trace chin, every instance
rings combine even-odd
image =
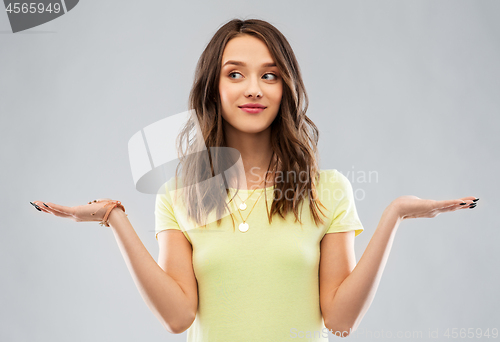
[[[244,126],[246,127],[240,130],[243,133],[251,134],[255,134],[260,133],[266,130],[268,128],[266,127],[257,127],[253,128],[248,126]]]

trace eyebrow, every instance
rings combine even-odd
[[[242,66],[246,66],[246,63],[239,61],[232,60],[228,60],[222,67],[223,67],[230,64],[233,65]],[[262,67],[274,67],[277,65],[273,62],[269,62],[271,63],[264,63],[263,62]]]

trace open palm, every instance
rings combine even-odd
[[[110,199],[105,198],[89,202],[88,204],[70,207],[50,202],[33,201],[42,211],[52,214],[59,217],[68,218],[74,221],[79,222],[98,221],[102,221],[107,209],[105,206]],[[46,205],[42,204],[45,203]]]
[[[431,218],[435,217],[441,213],[446,212],[454,211],[466,208],[474,208],[479,200],[472,196],[458,199],[438,201],[436,200],[424,199],[414,196],[402,196],[394,200],[392,204],[395,205],[398,214],[402,219],[415,218]]]

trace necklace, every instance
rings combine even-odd
[[[241,216],[241,212],[238,208],[238,213],[239,213],[241,218],[243,222],[239,224],[239,229],[241,232],[245,232],[248,231],[249,227],[248,223],[246,223],[246,221],[249,217],[255,206],[262,195],[263,191],[259,196],[251,210],[246,219],[243,219],[242,214]]]
[[[246,203],[245,203],[254,193],[258,188],[256,188],[245,200],[245,201],[242,200],[240,196],[236,193],[236,195],[239,199],[241,202],[239,206],[240,211],[241,210],[245,210],[247,207]],[[264,182],[262,181],[259,185],[260,185]]]
[[[245,210],[247,207],[245,202],[250,198],[257,189],[256,187],[252,193],[251,195],[247,197],[247,199],[240,204],[238,210],[238,212],[243,222],[239,224],[239,230],[244,233],[244,232],[248,231],[249,227],[248,223],[246,223],[246,221],[249,217],[255,206],[264,192],[268,189],[263,189],[263,190],[255,202],[246,219],[243,219],[243,217],[240,210]],[[264,179],[259,185],[263,183],[266,178],[264,178]],[[241,201],[241,199],[237,193],[236,194]],[[230,199],[230,203],[231,201],[234,197]]]

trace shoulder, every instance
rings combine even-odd
[[[166,192],[172,194],[175,192],[182,190],[183,186],[182,178],[181,176],[177,177],[173,176],[165,182],[163,184],[160,189],[162,193]]]
[[[157,192],[157,198],[167,202],[171,205],[176,204],[178,195],[181,193],[182,187],[182,182],[178,176],[176,185],[176,180],[175,176],[174,176],[160,186]]]
[[[329,187],[333,186],[342,188],[350,185],[350,182],[348,178],[336,169],[322,169],[324,170],[320,170],[320,174],[319,185],[327,186]]]
[[[350,198],[353,191],[353,188],[348,178],[336,169],[327,169],[320,171],[320,177],[318,185],[316,189],[318,192],[320,200],[324,200],[331,199],[337,202],[338,200]]]

